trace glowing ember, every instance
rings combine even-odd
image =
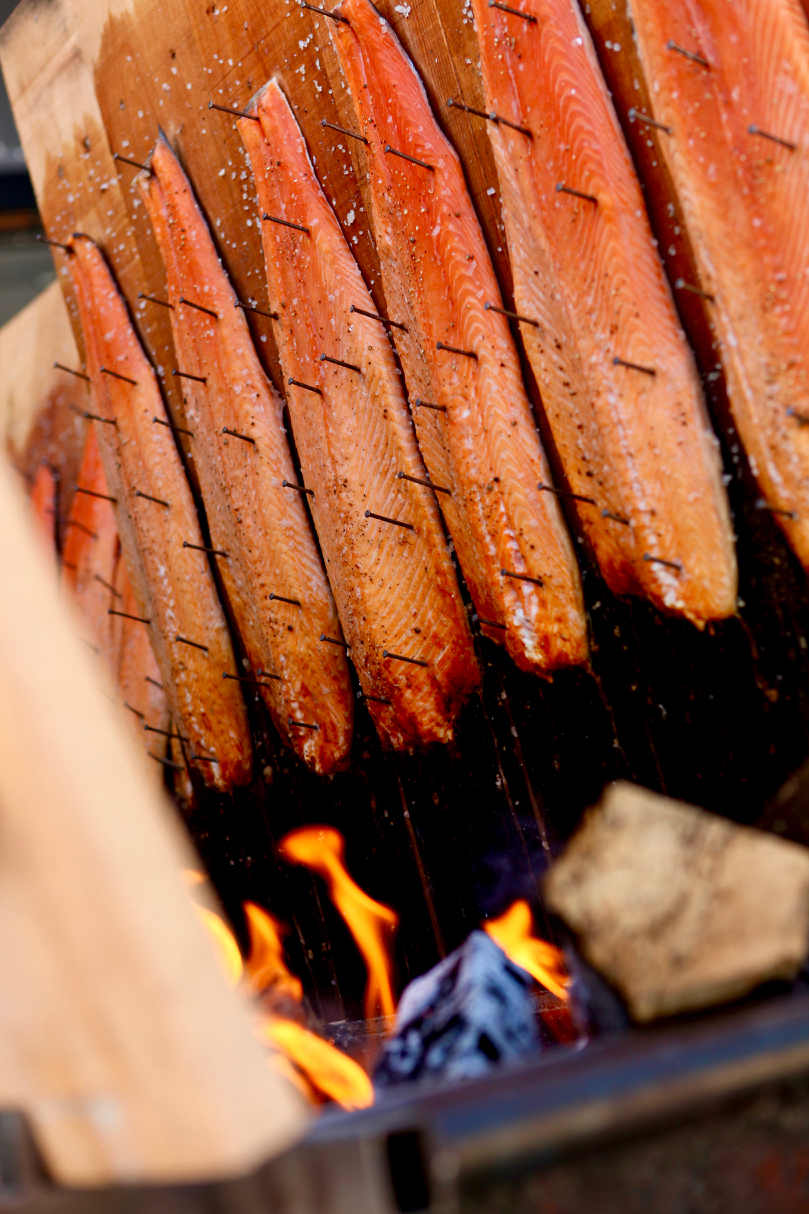
[[[312,826],[293,831],[282,840],[279,847],[280,854],[289,862],[303,864],[317,872],[326,880],[332,900],[346,922],[364,958],[368,972],[365,996],[365,1017],[392,1016],[396,1009],[391,980],[391,950],[398,917],[394,911],[370,898],[352,879],[344,866],[344,840],[337,830],[322,826]]]
[[[373,1086],[367,1074],[356,1062],[313,1033],[294,1021],[285,1019],[268,1019],[261,1023],[259,1034],[264,1040],[273,1045],[300,1068],[310,1083],[317,1089],[346,1109],[369,1108],[374,1102]]]
[[[527,901],[518,899],[499,919],[488,921],[481,926],[513,962],[528,972],[549,991],[566,1002],[568,998],[565,988],[568,982],[568,977],[560,950],[549,943],[534,936],[532,912]]]
[[[217,962],[231,990],[236,987],[241,979],[244,967],[237,941],[230,930],[219,915],[207,908],[194,903],[194,910],[208,932],[213,944]]]
[[[244,904],[251,942],[251,952],[244,966],[252,989],[259,993],[271,988],[288,996],[299,1004],[304,992],[300,980],[291,973],[285,964],[282,940],[282,926],[270,915],[256,904],[248,902]]]

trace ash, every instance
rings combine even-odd
[[[541,1048],[532,999],[532,981],[527,973],[509,961],[502,949],[483,931],[473,931],[464,944],[405,989],[398,1010],[394,1034],[386,1044],[375,1074],[375,1084],[381,1088],[418,1080],[459,1079],[479,1076],[501,1062],[518,1059]]]

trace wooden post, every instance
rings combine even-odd
[[[13,472],[0,460],[0,567],[3,571],[0,620],[0,1106],[23,1108],[53,1176],[61,1183],[81,1186],[115,1182],[199,1179],[239,1172],[289,1143],[301,1130],[305,1119],[297,1095],[270,1066],[237,996],[229,991],[180,882],[179,871],[196,861],[168,804],[150,782],[114,708],[105,697],[36,543]]]

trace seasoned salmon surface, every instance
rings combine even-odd
[[[43,463],[37,468],[30,492],[30,504],[36,524],[50,548],[55,547],[56,514],[57,504],[57,485],[55,476],[49,465]]]
[[[809,260],[809,28],[798,0],[668,1],[664,6],[647,0],[629,0],[628,11],[634,23],[638,51],[649,86],[653,118],[671,129],[670,136],[660,140],[660,158],[673,182],[694,252],[699,280],[687,285],[704,292],[734,420],[762,494],[759,505],[772,511],[805,568],[809,568]]]
[[[505,316],[491,309],[503,307],[498,286],[458,157],[434,119],[420,79],[388,24],[367,0],[344,0],[335,11],[345,20],[330,27],[366,142],[374,226],[389,316],[407,327],[393,334],[403,365],[421,449],[432,479],[451,490],[439,500],[472,598],[487,635],[504,642],[518,666],[542,674],[587,661],[587,644],[579,571],[556,497],[538,486],[550,485],[550,474],[522,380],[517,350]]]
[[[249,107],[261,122],[243,118],[238,124],[252,164],[264,218],[262,230],[271,310],[278,314],[275,331],[288,390],[288,405],[305,483],[344,632],[371,713],[383,742],[397,749],[452,739],[455,714],[479,679],[470,633],[435,500],[417,445],[391,347],[380,323],[352,311],[352,307],[373,312],[373,304],[336,218],[319,185],[294,116],[277,82],[270,82]]]
[[[116,572],[115,589],[118,605],[124,614],[121,618],[120,653],[117,674],[117,688],[131,729],[138,742],[157,763],[165,758],[170,730],[170,714],[158,667],[151,645],[149,630],[127,616],[138,615],[138,605],[133,591],[124,560],[120,560]]]
[[[67,520],[62,558],[63,579],[79,610],[84,625],[82,636],[86,643],[98,652],[114,680],[120,652],[121,618],[109,612],[122,609],[115,584],[119,553],[118,531],[94,428],[90,426],[87,433],[75,494]]]
[[[300,757],[317,772],[328,773],[344,765],[350,751],[354,702],[346,656],[342,646],[320,640],[323,635],[342,641],[337,614],[300,490],[283,423],[281,400],[262,369],[244,317],[189,182],[169,144],[161,134],[151,159],[151,173],[139,174],[138,183],[154,229],[166,269],[172,328],[180,369],[197,378],[182,380],[192,447],[217,564],[251,668],[251,672],[280,732]]]
[[[694,361],[682,333],[648,220],[641,191],[585,25],[574,0],[520,0],[518,9],[532,20],[488,6],[488,0],[473,0],[487,110],[505,121],[485,121],[495,155],[514,284],[515,310],[527,319],[519,323],[571,494],[568,501],[591,545],[604,578],[614,592],[645,595],[659,607],[702,624],[735,612],[737,578],[732,533],[717,443],[709,422]]]
[[[73,255],[68,258],[83,328],[95,426],[109,493],[114,497],[117,527],[142,627],[147,628],[172,714],[186,742],[189,759],[197,764],[206,782],[224,792],[251,779],[252,753],[247,718],[239,682],[223,679],[223,673],[235,674],[235,661],[228,629],[216,591],[191,493],[171,431],[156,376],[141,347],[120,294],[99,248],[89,237],[76,234],[71,243]]]

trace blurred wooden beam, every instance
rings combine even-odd
[[[150,783],[113,707],[100,690],[90,654],[83,649],[33,536],[22,495],[5,463],[0,460],[0,566],[4,570],[0,609],[0,970],[0,1105],[24,1109],[51,1173],[62,1184],[89,1186],[115,1182],[199,1179],[240,1172],[288,1144],[302,1129],[304,1118],[297,1096],[269,1066],[264,1049],[253,1036],[246,1009],[227,987],[179,880],[179,870],[196,862],[170,806]]]

